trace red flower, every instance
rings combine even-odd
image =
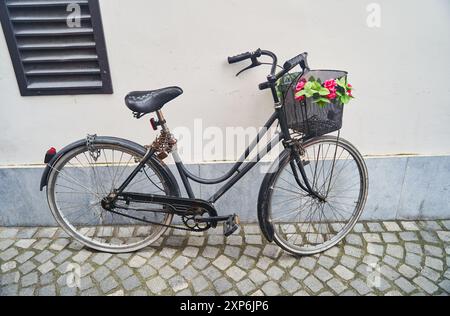
[[[300,81],[299,82],[296,87],[296,92],[298,92],[302,90],[303,90],[303,89],[305,86],[307,82],[305,79],[303,79]]]
[[[336,92],[333,92],[331,93],[326,97],[330,100],[332,100],[336,99],[337,95]]]
[[[297,96],[295,97],[296,101],[301,101],[305,100],[305,96]]]
[[[350,90],[347,91],[348,96],[353,97],[352,91]]]
[[[348,90],[352,90],[353,86],[350,84],[346,85],[348,86]]]
[[[336,88],[337,84],[335,80],[333,79],[325,81],[324,86],[326,88],[330,90],[331,92],[331,90]]]

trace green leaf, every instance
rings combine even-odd
[[[345,77],[342,78],[337,80],[336,83],[337,83],[339,87],[341,87],[346,90],[347,90],[347,85]]]
[[[326,96],[330,94],[330,93],[329,89],[325,88],[322,88],[319,90],[319,94],[322,96]]]
[[[318,82],[317,81],[313,83],[313,86],[314,90],[319,91],[322,89],[322,85]]]
[[[316,101],[314,101],[318,106],[323,107],[324,107],[331,103],[327,98],[320,97],[314,100]]]
[[[309,90],[305,91],[305,96],[309,98],[312,97],[313,97],[313,96],[315,93],[316,92],[312,90]]]
[[[351,98],[349,97],[351,96],[345,95],[340,98],[340,99],[343,104],[347,104],[349,103]]]
[[[305,96],[306,92],[307,91],[304,90],[297,92],[295,95],[296,98],[303,96]]]
[[[305,85],[304,89],[312,89],[313,87],[313,82],[307,82]]]

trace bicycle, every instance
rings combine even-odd
[[[266,82],[259,85],[260,90],[271,89],[275,111],[243,155],[225,175],[216,179],[204,179],[191,173],[183,163],[177,150],[177,141],[171,133],[161,109],[183,93],[182,88],[172,87],[152,91],[132,92],[125,99],[127,105],[137,119],[147,114],[157,114],[150,121],[154,130],[160,130],[160,134],[150,146],[144,147],[129,140],[91,135],[57,152],[54,148],[47,152],[45,161],[47,165],[41,180],[41,192],[46,186],[49,206],[57,222],[69,235],[90,248],[111,253],[134,252],[150,245],[158,240],[168,228],[197,232],[204,232],[223,223],[225,236],[233,234],[239,227],[238,215],[219,216],[214,204],[258,163],[272,149],[282,143],[284,150],[265,177],[260,189],[257,212],[260,227],[264,237],[294,255],[311,255],[325,251],[339,243],[353,228],[363,211],[368,191],[368,173],[363,157],[352,144],[338,136],[322,136],[329,132],[339,130],[340,126],[310,134],[293,123],[292,110],[280,98],[280,81],[299,65],[300,71],[291,85],[311,72],[307,60],[307,53],[300,54],[279,67],[277,55],[269,51],[260,49],[228,58],[230,64],[251,60],[251,64],[243,71],[265,64],[272,65]],[[191,181],[206,185],[225,183],[222,188],[206,200],[196,198],[191,186]],[[278,122],[278,132],[253,161],[245,163],[269,128]],[[175,177],[162,160],[172,154],[183,185],[188,197],[182,197]],[[259,62],[262,56],[271,57],[272,63]],[[181,219],[181,224],[173,225],[174,215]],[[277,67],[282,69],[277,74]]]

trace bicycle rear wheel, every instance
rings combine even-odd
[[[172,213],[167,213],[164,206],[158,205],[117,202],[117,207],[111,211],[102,208],[102,200],[110,195],[114,190],[118,188],[135,168],[143,157],[145,153],[138,150],[126,142],[111,141],[107,139],[98,139],[95,144],[95,153],[86,145],[82,145],[68,152],[58,159],[49,176],[47,195],[50,208],[56,220],[67,233],[88,247],[101,251],[113,253],[121,253],[137,251],[155,242],[167,229],[166,225],[170,225],[173,217]],[[165,171],[162,164],[151,159],[133,180],[127,188],[128,192],[162,195],[177,195],[178,190]],[[143,211],[151,209],[157,212]]]
[[[307,177],[314,190],[324,197],[326,201],[320,201],[301,189],[295,179],[291,164],[295,157],[287,150],[267,187],[268,207],[268,217],[274,228],[274,239],[277,244],[288,252],[298,255],[310,255],[326,251],[341,241],[353,228],[359,219],[366,203],[368,191],[368,172],[364,161],[361,155],[355,147],[347,141],[328,136],[313,139],[304,144],[305,153],[302,157]]]

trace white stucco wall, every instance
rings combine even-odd
[[[365,155],[404,154],[439,155],[450,154],[450,2],[446,0],[411,1],[403,0],[385,0],[375,2],[381,5],[381,28],[368,28],[366,21],[368,14],[366,8],[372,1],[353,0],[335,1],[331,0],[311,1],[287,0],[280,1],[260,0],[173,0],[159,1],[137,0],[100,0],[115,93],[111,95],[40,97],[21,98],[4,38],[0,35],[0,165],[33,164],[42,162],[44,151],[51,146],[59,148],[90,133],[130,138],[141,143],[150,143],[154,137],[147,120],[136,121],[124,104],[123,98],[130,90],[151,89],[171,85],[180,85],[186,93],[165,108],[166,117],[171,126],[185,126],[192,129],[195,118],[203,118],[203,126],[216,126],[223,128],[230,126],[261,126],[272,111],[270,93],[258,91],[257,84],[264,80],[269,68],[262,67],[237,79],[233,76],[243,66],[228,66],[225,60],[227,56],[260,47],[275,51],[282,61],[304,51],[310,52],[310,65],[314,68],[331,68],[348,70],[356,91],[357,99],[347,107],[343,135],[358,146]],[[203,160],[198,152],[193,160]]]

